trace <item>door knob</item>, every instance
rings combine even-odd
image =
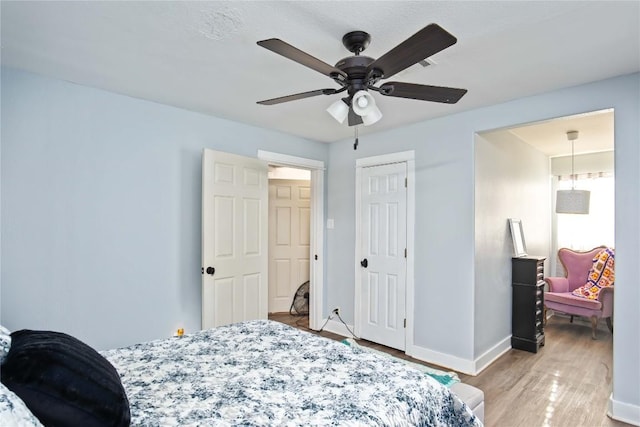
[[[208,268],[207,266],[206,273],[213,276],[215,273],[215,268],[210,266]]]
[[[361,266],[365,268],[369,267],[368,266],[368,261],[366,258],[361,261]]]

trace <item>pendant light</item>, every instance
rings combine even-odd
[[[557,190],[556,206],[555,213],[576,214],[588,214],[589,210],[590,192],[585,190],[575,190],[574,153],[574,144],[578,137],[578,131],[567,131],[567,139],[572,143],[572,153],[571,157],[572,165],[572,170],[571,174],[572,186],[571,190]]]

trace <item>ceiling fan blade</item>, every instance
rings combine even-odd
[[[428,101],[453,104],[457,103],[468,91],[464,89],[444,87],[398,82],[387,82],[380,86],[379,91],[382,95]]]
[[[363,123],[362,117],[356,114],[350,106],[348,116],[348,124],[349,126],[353,126],[358,125]]]
[[[260,101],[257,102],[257,104],[266,105],[272,105],[292,101],[311,97],[319,95],[329,95],[334,94],[339,91],[335,89],[320,89],[317,90],[295,94],[276,98]]]
[[[314,57],[279,39],[274,38],[266,40],[258,41],[257,44],[280,55],[299,63],[332,78],[335,76],[342,76],[342,80],[346,80],[347,75],[342,71],[337,68],[326,63]]]
[[[388,78],[416,63],[433,55],[456,43],[458,39],[436,24],[432,23],[427,26],[373,62],[368,66],[367,71],[369,72],[375,69],[380,70],[382,74],[382,78]]]

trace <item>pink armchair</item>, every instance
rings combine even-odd
[[[548,277],[544,279],[549,284],[549,291],[545,292],[544,299],[545,308],[571,315],[571,323],[574,316],[583,316],[591,318],[592,334],[592,339],[596,339],[596,333],[597,323],[600,318],[605,318],[609,329],[613,332],[612,318],[613,312],[613,300],[614,286],[603,287],[598,294],[598,298],[593,300],[573,295],[571,291],[586,284],[589,272],[593,264],[593,258],[606,247],[600,246],[586,252],[580,252],[565,248],[561,248],[558,252],[558,256],[566,272],[566,277]]]

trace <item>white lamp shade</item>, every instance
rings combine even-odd
[[[348,117],[349,107],[341,98],[333,103],[327,108],[327,112],[336,120],[340,123],[343,123],[346,118]]]
[[[371,106],[374,107],[370,109],[370,110],[366,115],[362,116],[363,124],[366,126],[368,126],[375,123],[381,119],[382,118],[382,114],[378,107],[374,105]]]
[[[374,98],[371,94],[364,90],[360,90],[352,97],[352,110],[358,115],[362,117],[363,124],[367,126],[375,123],[382,118],[382,113],[376,105]]]
[[[577,214],[588,214],[589,212],[590,192],[585,190],[577,190],[574,189],[570,190],[557,190],[556,207],[556,213]]]
[[[376,108],[375,101],[371,94],[364,90],[360,90],[353,95],[352,102],[352,107],[354,112],[358,115],[363,117],[369,114],[372,110],[372,109]]]

